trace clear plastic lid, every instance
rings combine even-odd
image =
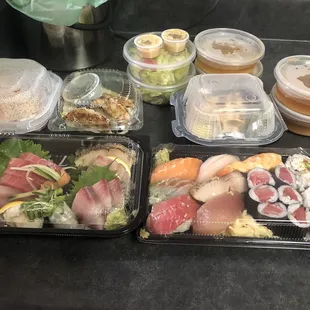
[[[42,129],[46,124],[48,120],[51,116],[59,99],[62,81],[58,76],[48,71],[41,65],[33,60],[23,59],[0,59],[0,132],[25,133]]]
[[[212,62],[224,65],[235,66],[251,65],[263,58],[265,51],[265,47],[262,41],[253,35],[246,32],[234,29],[224,28],[216,28],[214,29],[210,29],[202,32],[197,35],[194,42],[199,54],[206,59]]]
[[[288,96],[296,96],[306,100],[310,100],[310,56],[302,55],[298,55],[296,56],[291,56],[283,59],[279,62],[275,68],[274,73],[276,79],[282,89],[286,92]]]
[[[50,121],[48,126],[51,131],[80,131],[103,132],[126,132],[130,130],[137,130],[141,128],[143,124],[143,111],[141,95],[134,85],[130,82],[126,73],[117,70],[99,69],[85,70],[72,73],[65,79],[61,99],[59,105]],[[94,81],[98,77],[99,81],[98,86]]]
[[[256,77],[246,74],[221,74],[211,75],[200,75],[191,79],[184,95],[181,93],[176,93],[171,100],[171,104],[175,106],[176,110],[176,120],[172,122],[173,130],[176,136],[183,136],[196,143],[209,146],[232,145],[262,145],[271,143],[279,139],[282,135],[286,128],[285,124],[277,109],[264,91],[262,82]]]
[[[123,50],[123,55],[126,61],[131,65],[136,66],[142,69],[155,70],[174,70],[185,66],[190,64],[194,60],[196,56],[196,49],[194,45],[191,41],[187,41],[186,48],[182,51],[177,53],[169,52],[166,48],[164,44],[161,47],[158,56],[154,58],[150,59],[146,58],[142,58],[139,54],[137,47],[134,42],[137,37],[132,38],[125,43]],[[159,32],[151,33],[159,36],[162,34]]]

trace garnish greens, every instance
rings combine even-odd
[[[7,167],[10,160],[13,158],[19,157],[20,154],[24,153],[29,152],[40,157],[46,159],[50,159],[49,152],[47,151],[42,150],[42,146],[40,144],[36,144],[32,141],[28,140],[23,140],[14,138],[12,139],[8,139],[1,143],[0,146],[0,175],[2,175],[4,171]]]
[[[78,191],[83,188],[87,186],[91,186],[103,179],[110,181],[116,178],[116,172],[109,169],[111,164],[110,164],[106,166],[95,166],[90,169],[92,170],[83,171],[80,175],[77,181],[73,181],[73,185],[68,195],[66,200],[68,205],[72,205],[74,199]]]

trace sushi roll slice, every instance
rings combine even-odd
[[[287,216],[287,211],[286,206],[279,202],[274,203],[266,202],[268,203],[263,203],[258,205],[257,209],[259,213],[263,216],[271,218],[283,218]]]
[[[261,185],[270,185],[274,186],[275,185],[275,181],[269,171],[266,170],[261,168],[255,168],[249,172],[247,177],[248,185],[250,188],[254,188]]]
[[[302,203],[302,196],[292,187],[288,185],[283,185],[278,188],[279,200],[285,204],[287,205],[299,203]]]
[[[307,207],[306,209],[302,204],[293,204],[288,207],[288,217],[292,223],[298,227],[302,228],[306,228],[310,227],[310,211]]]
[[[284,183],[285,183],[291,186],[296,187],[296,178],[294,174],[291,170],[286,167],[282,165],[275,168],[275,174],[278,179]]]
[[[304,204],[305,207],[310,208],[310,188],[309,188],[303,192],[302,195],[303,200]]]
[[[262,185],[255,188],[253,188],[249,191],[249,195],[253,200],[258,202],[261,203],[272,202],[276,202],[278,199],[278,194],[277,190],[273,187],[269,185]]]

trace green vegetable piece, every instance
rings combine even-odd
[[[155,159],[155,167],[161,164],[166,163],[170,161],[170,152],[167,148],[163,148],[165,149],[160,150],[156,153],[154,157]]]
[[[123,226],[127,225],[128,221],[128,216],[124,208],[114,209],[110,214],[107,215],[105,226],[106,231],[107,230],[111,230],[116,229]]]

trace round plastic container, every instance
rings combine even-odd
[[[197,35],[194,42],[197,49],[197,54],[200,61],[207,67],[223,71],[223,72],[228,71],[232,73],[253,73],[256,63],[260,61],[264,57],[265,51],[265,47],[262,41],[253,35],[246,32],[234,29],[224,28],[216,28],[214,29],[210,29],[202,32]]]
[[[277,97],[276,92],[276,86],[274,86],[272,90],[271,95],[278,107],[280,112],[283,116],[284,118],[289,120],[292,123],[300,127],[310,128],[310,116],[304,115],[295,111],[292,110],[283,104],[282,103]]]
[[[140,91],[144,102],[156,105],[165,105],[169,104],[171,95],[176,92],[180,90],[185,89],[187,85],[191,78],[195,76],[196,72],[195,66],[191,63],[188,75],[185,80],[181,82],[174,85],[161,86],[153,85],[149,85],[142,82],[135,78],[132,74],[129,65],[127,71],[128,77],[133,83]]]
[[[72,73],[65,78],[61,100],[52,118],[49,122],[48,127],[51,131],[57,132],[70,131],[88,131],[98,133],[125,133],[131,130],[138,130],[142,128],[143,124],[143,110],[142,99],[140,93],[130,81],[126,73],[117,70],[97,69],[91,69]],[[79,99],[71,100],[67,100],[64,94],[68,95],[65,89],[70,89],[69,85],[74,81],[81,76],[87,78],[83,78],[77,83],[82,90],[83,96]],[[90,75],[99,77],[99,90],[94,81],[97,79],[89,79]],[[84,90],[89,89],[89,84],[95,96],[90,96],[89,92]]]
[[[283,102],[292,101],[287,103],[292,106],[292,104],[297,106],[300,104],[310,106],[310,56],[302,55],[298,55],[296,56],[292,56],[282,59],[277,65],[274,70],[274,75],[277,81],[278,90],[282,93],[284,97]]]
[[[162,86],[173,85],[184,82],[189,74],[190,64],[196,57],[196,49],[194,45],[191,41],[187,41],[186,47],[183,51],[176,53],[171,52],[166,49],[165,44],[163,44],[157,57],[152,59],[142,58],[134,42],[137,37],[134,37],[126,42],[123,49],[123,55],[125,59],[129,64],[130,71],[133,77],[143,83],[150,85],[155,85]],[[153,34],[160,36],[161,32],[154,32]]]
[[[254,70],[251,74],[259,78],[261,78],[263,74],[263,64],[259,61],[260,62],[256,63]],[[215,70],[207,71],[205,67],[205,70],[202,69],[203,67],[204,66],[200,67],[201,65],[201,61],[200,63],[197,57],[195,61],[196,70],[198,74],[214,74],[215,72],[212,72]],[[230,72],[226,71],[228,72],[217,72],[219,74],[229,74]],[[215,71],[217,71],[216,68]]]
[[[184,137],[195,143],[207,146],[239,146],[264,145],[272,143],[279,139],[287,128],[278,110],[271,100],[264,91],[262,82],[258,78],[248,74],[205,74],[203,75],[198,75],[191,79],[184,94],[182,92],[178,92],[172,96],[171,103],[175,108],[176,118],[172,123],[172,127],[174,134],[178,137]]]
[[[45,127],[59,101],[62,83],[62,79],[56,75],[48,71],[41,65],[33,60],[23,59],[6,59],[0,59],[0,132],[21,134],[40,130]]]

